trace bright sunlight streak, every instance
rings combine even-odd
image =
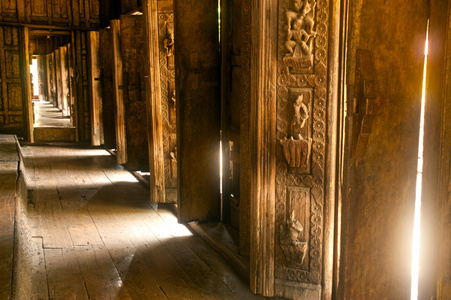
[[[37,63],[37,59],[35,58],[32,59],[32,63],[30,66],[30,72],[32,75],[33,91],[33,95],[39,95],[39,89],[38,76],[38,72],[37,67],[38,69]]]
[[[428,53],[428,32],[429,26],[428,24],[426,35],[424,64],[423,75],[423,82],[421,104],[421,115],[419,133],[419,139],[418,158],[417,169],[416,192],[415,203],[414,226],[413,246],[412,253],[412,263],[411,267],[412,271],[411,286],[411,300],[418,300],[418,289],[419,267],[420,235],[421,213],[422,176],[423,168],[423,153],[424,131],[425,98],[426,80],[427,57]]]

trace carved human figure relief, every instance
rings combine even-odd
[[[311,138],[304,138],[302,134],[302,129],[305,127],[310,114],[310,110],[308,106],[304,101],[304,94],[300,94],[293,103],[293,116],[291,124],[291,138],[285,138],[280,141],[285,157],[290,167],[295,168],[301,168],[305,170],[308,168],[308,163],[310,155],[311,145],[312,141]]]
[[[295,219],[295,211],[293,210],[290,215],[290,218],[286,222],[285,226],[281,224],[279,229],[280,231],[280,244],[284,254],[286,258],[289,262],[299,262],[299,258],[301,266],[304,262],[307,251],[307,242],[301,240],[301,235],[304,229],[303,225],[299,221]]]
[[[307,58],[312,54],[313,48],[313,40],[316,35],[316,31],[313,30],[314,24],[313,15],[313,11],[316,5],[316,0],[292,0],[294,1],[292,10],[288,9],[286,13],[287,19],[287,38],[285,46],[288,52],[285,56],[296,58]]]
[[[303,102],[304,96],[303,94],[300,94],[294,102],[293,105],[294,112],[291,126],[292,131],[292,135],[293,137],[297,137],[300,135],[302,138],[301,129],[304,128],[306,122],[309,117],[309,109],[305,103]]]
[[[166,53],[167,57],[173,56],[174,54],[174,30],[172,22],[171,24],[167,24],[167,36],[164,41],[164,46],[166,49]]]

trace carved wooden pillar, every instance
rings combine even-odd
[[[143,11],[145,26],[145,34],[146,38],[145,47],[148,65],[146,67],[146,89],[148,141],[149,149],[149,166],[150,172],[151,202],[165,202],[165,186],[164,165],[163,142],[163,134],[161,110],[161,97],[160,74],[160,67],[158,45],[158,8],[157,1],[153,0],[145,0],[143,3]]]
[[[299,299],[332,299],[332,289],[334,240],[338,98],[338,66],[340,1],[325,1],[266,0],[253,3],[252,23],[251,104],[250,126],[252,151],[251,212],[251,286],[256,293]]]
[[[179,212],[179,220],[183,222],[196,219],[203,220],[219,220],[220,214],[219,183],[219,153],[220,131],[220,79],[218,23],[218,2],[213,0],[197,0],[193,1],[174,1],[175,47],[176,88],[177,102],[177,168]]]

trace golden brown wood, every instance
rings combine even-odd
[[[111,20],[110,23],[112,39],[113,55],[113,82],[114,96],[116,111],[115,115],[116,133],[116,155],[118,164],[125,164],[127,161],[127,151],[125,127],[125,115],[123,99],[123,91],[120,87],[123,85],[122,74],[122,62],[120,44],[120,39],[121,35],[120,28],[120,20]]]
[[[127,161],[126,166],[128,170],[133,170],[149,171],[149,154],[147,136],[148,135],[146,126],[147,121],[145,95],[145,89],[142,85],[146,68],[144,61],[146,61],[144,46],[145,36],[144,17],[139,15],[126,16],[120,16],[121,37],[120,44],[123,71],[122,78],[123,83],[121,87],[122,91],[124,107],[125,129],[127,156]]]
[[[160,74],[159,49],[158,36],[158,10],[157,1],[153,0],[145,0],[143,3],[143,12],[145,23],[146,40],[145,45],[147,61],[148,62],[145,82],[146,86],[147,120],[149,151],[150,186],[151,190],[151,202],[165,202],[165,181],[164,168],[163,145],[163,134],[161,110],[161,97]]]
[[[63,89],[62,73],[61,66],[61,48],[59,48],[55,50],[55,64],[56,84],[57,96],[56,101],[56,107],[60,109],[62,109]]]
[[[414,206],[419,134],[426,26],[429,15],[428,3],[421,1],[398,1],[393,9],[387,10],[384,1],[359,1],[350,6],[349,41],[347,52],[348,67],[346,76],[347,84],[355,84],[359,79],[357,73],[358,68],[373,68],[374,80],[370,85],[379,102],[374,108],[374,125],[363,157],[357,160],[349,158],[349,164],[344,167],[347,185],[343,187],[343,222],[345,238],[343,242],[344,254],[341,258],[344,294],[339,296],[345,299],[356,299],[368,297],[368,285],[372,286],[370,293],[394,299],[410,298],[412,238],[414,219]],[[372,66],[358,65],[357,54],[359,49],[371,50]],[[378,32],[394,26],[398,28],[380,44]],[[347,117],[350,123],[353,116],[348,109]],[[368,272],[368,266],[374,266],[373,272]],[[379,29],[369,24],[381,24]],[[409,124],[408,128],[399,124]],[[391,282],[390,286],[385,285],[386,282]],[[347,102],[353,101],[349,96]],[[377,274],[384,274],[383,278]]]
[[[251,209],[250,254],[250,280],[252,292],[268,296],[274,296],[274,261],[275,225],[275,146],[276,106],[275,93],[276,81],[276,58],[277,48],[276,44],[277,38],[277,1],[271,0],[266,0],[253,7],[252,20],[253,20],[252,31],[253,40],[251,60],[251,101],[250,132],[252,157],[251,200],[250,205]]]
[[[327,142],[328,156],[326,173],[327,183],[325,188],[324,223],[324,235],[323,239],[324,247],[324,253],[322,283],[322,299],[327,300],[332,299],[333,290],[334,260],[339,260],[339,256],[334,256],[335,246],[339,247],[339,244],[335,244],[336,233],[335,229],[337,225],[336,214],[337,202],[339,186],[337,169],[339,157],[337,152],[338,138],[338,128],[340,100],[339,99],[339,86],[345,79],[339,75],[340,68],[344,68],[344,62],[339,60],[344,58],[342,53],[340,57],[340,48],[342,41],[340,41],[340,28],[342,20],[342,2],[333,0],[330,4],[332,13],[330,17],[330,30],[328,78],[328,93],[327,97],[328,105],[327,110],[330,117],[326,119],[328,123]]]
[[[420,270],[418,299],[426,299],[430,298],[445,299],[451,297],[450,281],[451,277],[450,262],[448,258],[451,254],[451,241],[447,237],[451,234],[449,193],[450,171],[450,103],[449,99],[450,93],[450,78],[451,36],[447,25],[451,18],[451,7],[448,2],[436,1],[430,1],[429,6],[428,53],[427,62],[425,100],[424,150],[421,204],[420,254],[419,266]]]
[[[103,123],[102,121],[103,115],[101,93],[100,78],[99,55],[99,32],[89,32],[88,36],[89,48],[89,66],[88,70],[89,76],[90,105],[91,117],[91,145],[96,146],[103,144]]]
[[[22,76],[23,92],[23,100],[25,113],[25,117],[27,126],[27,135],[28,141],[32,142],[34,141],[33,132],[34,127],[32,99],[31,81],[30,74],[29,51],[29,43],[28,28],[23,28],[21,31],[21,51],[23,63]]]
[[[220,220],[219,169],[220,123],[220,77],[219,42],[217,20],[217,4],[213,1],[202,1],[198,0],[193,2],[174,2],[175,49],[176,86],[177,104],[177,174],[179,221],[184,222],[194,220]]]
[[[102,54],[99,58],[101,67],[102,102],[103,112],[104,136],[104,144],[106,149],[113,149],[116,147],[115,134],[115,120],[114,107],[113,84],[113,53],[111,45],[111,38],[110,29],[101,29],[99,32],[100,43],[99,47]]]
[[[28,187],[33,189],[31,197],[20,201],[21,217],[19,227],[21,234],[18,262],[21,268],[16,298],[28,299],[32,293],[37,297],[91,299],[215,299],[263,299],[252,295],[247,286],[221,258],[185,227],[177,223],[177,219],[166,207],[154,208],[148,201],[149,192],[128,172],[118,166],[113,158],[105,150],[62,147],[49,147],[27,146],[22,150]],[[85,235],[76,234],[72,229],[80,229]],[[62,237],[59,232],[65,232]]]
[[[0,210],[2,213],[2,218],[0,218],[0,297],[3,299],[10,299],[12,283],[14,243],[15,206],[15,198],[18,162],[19,157],[17,156],[16,139],[12,136],[0,135],[0,188],[1,192],[0,199]]]
[[[60,53],[60,57],[61,63],[60,62],[61,78],[61,109],[63,116],[69,116],[70,114],[69,94],[68,79],[68,72],[67,57],[68,53],[67,49],[67,45],[66,45],[59,48]]]

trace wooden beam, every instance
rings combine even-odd
[[[89,45],[88,49],[89,53],[88,77],[89,85],[91,121],[91,145],[96,146],[101,145],[102,136],[101,107],[101,100],[100,81],[99,83],[100,75],[100,70],[98,61],[99,51],[99,32],[88,32],[88,41]]]
[[[250,248],[250,279],[251,289],[255,293],[270,297],[274,295],[275,269],[275,189],[276,155],[276,100],[277,48],[277,24],[278,0],[273,0],[254,1],[252,18],[251,91],[251,104],[250,131],[252,159],[251,161],[252,171],[251,185],[252,189],[251,194],[250,239],[251,243]]]
[[[116,146],[117,164],[125,164],[127,161],[127,151],[125,127],[125,112],[123,98],[123,90],[119,88],[123,84],[122,75],[122,63],[120,43],[120,39],[121,35],[120,30],[120,20],[111,20],[110,22],[112,38],[113,50],[113,79],[114,97],[116,108],[115,122],[116,126]]]
[[[20,45],[22,54],[23,62],[22,75],[23,97],[23,101],[25,110],[26,118],[26,125],[28,136],[28,141],[32,143],[34,142],[34,127],[32,98],[31,83],[30,73],[29,56],[29,45],[28,28],[22,28],[21,32],[22,38],[21,40],[22,44]]]
[[[67,95],[68,97],[68,86],[67,82],[68,76],[68,70],[66,67],[67,54],[68,52],[67,45],[66,45],[59,48],[60,50],[60,57],[61,65],[60,63],[61,77],[61,94],[62,98],[61,99],[61,108],[63,116],[69,116],[70,114],[69,101]]]
[[[159,49],[158,38],[158,9],[156,0],[145,0],[143,3],[143,12],[145,23],[145,33],[146,37],[145,46],[147,60],[148,64],[147,68],[146,87],[146,94],[148,129],[149,157],[151,200],[153,202],[165,202],[165,186],[163,144],[163,128],[161,112],[161,97],[160,74]]]

